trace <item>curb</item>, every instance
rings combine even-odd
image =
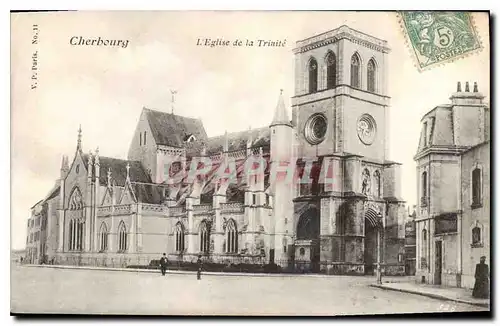
[[[402,289],[394,288],[382,285],[376,284],[371,284],[370,286],[375,288],[379,288],[385,290],[389,290],[398,292],[407,293],[424,296],[440,300],[451,301],[461,303],[478,306],[481,307],[488,308],[491,306],[488,304],[473,302],[456,298],[450,298],[442,295],[424,292]]]
[[[87,266],[56,265],[25,264],[27,265],[20,265],[20,266],[33,268],[37,267],[44,268],[65,269],[84,270],[112,271],[117,272],[124,272],[147,273],[160,273],[160,269],[144,269],[122,268],[101,267]],[[218,272],[202,272],[202,275],[231,276],[267,277],[307,277],[326,278],[336,277],[344,275],[332,275],[310,274],[293,274],[277,273],[273,274],[269,273],[250,273]],[[198,273],[195,271],[185,271],[167,270],[166,273],[169,274],[184,274],[195,275]]]

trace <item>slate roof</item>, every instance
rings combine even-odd
[[[138,202],[144,203],[155,204],[162,204],[164,200],[164,192],[162,187],[156,185],[148,184],[132,183],[133,189]]]
[[[58,185],[54,187],[45,200],[46,201],[54,198],[59,195],[60,189],[60,185]]]
[[[47,196],[43,199],[38,201],[38,202],[31,207],[32,210],[36,205],[44,203],[49,200],[54,198],[59,195],[60,189],[60,185],[58,184],[56,184],[49,192]]]
[[[107,185],[107,176],[108,168],[112,169],[111,170],[111,177],[114,182],[117,186],[124,186],[126,179],[126,166],[128,161],[130,168],[129,174],[131,182],[153,183],[150,177],[143,167],[140,161],[129,161],[121,159],[100,156],[99,159],[100,166],[100,170],[99,181],[101,185]],[[88,154],[83,154],[83,159],[88,167]]]
[[[202,141],[207,139],[207,135],[201,120],[177,115],[145,108],[144,111],[152,133],[157,145],[165,145],[175,147],[184,147],[185,142],[189,137],[190,135],[194,135],[197,140]]]
[[[270,145],[270,131],[269,127],[260,127],[262,128],[249,129],[244,131],[229,133],[227,134],[228,144],[228,150],[229,152],[241,150],[247,148],[247,143],[251,140],[250,147],[254,148],[261,147],[268,148]],[[206,155],[212,155],[223,152],[224,150],[226,134],[211,137],[204,141],[198,141],[191,143],[186,143],[187,152],[187,156],[199,156],[204,146],[206,151]]]

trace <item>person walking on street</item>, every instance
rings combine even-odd
[[[198,264],[197,279],[200,280],[201,280],[201,275],[202,265],[202,261],[201,257],[203,256],[199,255],[198,254],[197,266]]]
[[[485,299],[489,298],[489,279],[490,275],[488,265],[484,263],[487,257],[483,256],[480,259],[480,263],[476,265],[475,276],[475,282],[473,291],[472,295],[476,298],[481,298]]]
[[[165,276],[166,274],[167,264],[168,260],[166,256],[166,253],[163,253],[163,255],[160,260],[160,265],[162,276]]]

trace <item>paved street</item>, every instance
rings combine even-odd
[[[468,311],[479,311],[487,309],[481,307],[438,300],[420,296],[374,288],[367,286],[375,281],[373,277],[338,276],[328,277],[291,276],[275,277],[243,277],[211,275],[205,275],[201,281],[197,281],[195,275],[181,274],[172,274],[162,278],[160,274],[111,271],[93,271],[13,266],[11,276],[11,312],[58,313],[156,314],[174,315],[179,314],[230,315],[336,315]]]

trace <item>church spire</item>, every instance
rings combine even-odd
[[[111,169],[112,168],[108,167],[107,176],[107,186],[110,187],[112,186],[111,181],[111,173],[112,175]]]
[[[281,89],[280,92],[278,103],[275,110],[273,120],[270,126],[271,127],[277,125],[286,125],[290,126],[291,125],[288,116],[283,97],[283,89]]]
[[[227,130],[226,129],[224,136],[224,141],[223,150],[224,152],[228,152],[229,150],[229,142]]]
[[[127,182],[130,182],[130,166],[129,162],[127,162],[126,169],[126,178]]]
[[[82,148],[81,143],[82,134],[81,123],[78,130],[77,148],[77,150],[80,152],[82,152]]]

